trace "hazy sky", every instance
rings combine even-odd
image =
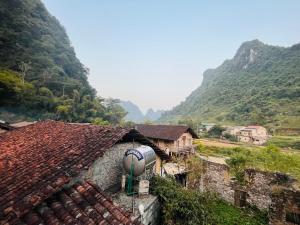
[[[144,111],[150,107],[157,109],[169,109],[181,102],[196,88],[201,84],[203,71],[220,65],[224,60],[232,57],[242,42],[254,39],[258,39],[269,44],[276,45],[289,46],[300,41],[300,0],[228,0],[224,1],[218,0],[106,0],[43,0],[50,13],[58,18],[67,31],[78,57],[90,70],[89,80],[92,86],[96,88],[100,96],[118,98],[134,102]]]

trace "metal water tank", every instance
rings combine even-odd
[[[131,173],[131,164],[133,167],[133,172],[134,176],[138,176],[142,174],[148,166],[152,165],[154,164],[156,160],[156,156],[155,152],[151,147],[147,146],[142,146],[132,149],[128,149],[125,153],[123,159],[123,166],[126,172],[129,174]]]

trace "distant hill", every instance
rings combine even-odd
[[[164,111],[163,110],[159,110],[155,111],[152,109],[151,108],[147,110],[146,114],[144,115],[137,105],[136,105],[130,101],[125,101],[119,100],[120,103],[119,104],[127,113],[126,117],[125,115],[125,120],[134,122],[138,123],[148,121],[153,121],[153,122],[159,119]]]
[[[127,113],[126,117],[125,115],[125,120],[135,122],[143,122],[144,120],[144,116],[143,114],[137,105],[134,104],[130,101],[124,101],[120,100],[120,105]]]
[[[150,108],[151,109],[148,109],[145,115],[145,120],[155,121],[158,120],[165,111],[164,110],[160,110],[154,111],[154,110]]]
[[[110,101],[106,108],[101,98],[96,97],[96,92],[90,85],[87,79],[88,69],[81,63],[77,57],[64,28],[60,24],[56,18],[49,14],[43,3],[39,0],[4,0],[0,2],[0,119],[12,122],[19,120],[23,120],[56,119],[68,121],[85,122],[91,122],[96,119],[98,124],[111,122],[116,124],[125,114],[122,108],[115,104],[115,101]]]
[[[270,126],[271,127],[300,127],[300,43],[287,48],[267,45],[257,40],[253,40],[242,44],[235,55],[231,60],[225,60],[223,64],[215,69],[206,70],[203,75],[203,81],[200,87],[195,90],[187,97],[185,101],[160,117],[162,122],[173,122],[187,118],[191,118],[198,121],[207,121],[221,123],[243,124],[256,123]]]

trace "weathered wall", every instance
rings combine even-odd
[[[179,148],[181,147],[192,146],[193,137],[192,136],[189,132],[186,132],[184,133],[179,137],[177,141],[174,142],[175,148],[179,147]],[[184,141],[185,138],[185,143]]]
[[[221,197],[227,201],[233,204],[234,202],[234,191],[232,187],[233,186],[230,175],[229,174],[229,167],[226,165],[207,161],[203,161],[203,166],[200,184],[200,190],[205,191],[212,191],[220,194]]]
[[[123,143],[121,144],[117,144],[105,152],[103,156],[95,161],[88,170],[81,175],[82,179],[86,179],[91,180],[97,184],[102,190],[105,190],[113,188],[117,189],[121,187],[121,178],[123,171],[122,163],[123,157],[127,149],[132,148],[132,143]],[[141,145],[135,142],[135,147],[139,147]]]
[[[292,190],[284,188],[281,188],[276,191],[273,192],[271,198],[272,196],[272,203],[270,209],[269,216],[270,220],[270,224],[275,225],[289,225],[300,224],[300,191]],[[290,221],[291,218],[297,220],[295,221]]]
[[[269,209],[272,200],[271,199],[272,192],[275,187],[279,182],[280,184],[280,179],[286,179],[279,175],[281,174],[264,172],[260,171],[257,171],[253,169],[249,169],[245,171],[245,176],[246,184],[244,188],[243,188],[247,193],[247,202],[252,205],[256,205],[258,208],[263,209]]]
[[[103,191],[108,189],[112,190],[116,190],[120,189],[121,185],[121,181],[123,172],[123,165],[122,161],[125,153],[129,148],[132,148],[132,143],[120,143],[122,144],[117,144],[105,152],[103,156],[97,159],[88,169],[84,171],[77,177],[73,179],[70,185],[77,181],[86,179],[95,182]],[[160,175],[161,159],[157,156],[155,165],[152,171]],[[142,146],[135,142],[135,147]]]
[[[278,173],[272,173],[259,171],[252,169],[245,170],[245,183],[242,185],[231,177],[229,173],[229,167],[226,165],[209,161],[203,160],[203,167],[201,173],[200,190],[205,191],[212,191],[218,193],[225,200],[233,204],[237,204],[235,192],[244,192],[246,196],[246,204],[254,205],[260,209],[269,211],[270,224],[276,224],[274,225],[284,224],[288,225],[295,224],[300,224],[300,220],[299,223],[294,223],[288,222],[288,217],[299,218],[300,219],[300,190],[293,189],[293,187],[295,180],[284,174]]]
[[[167,154],[174,148],[174,143],[173,141],[161,140],[152,140],[157,146],[163,150],[165,150]]]
[[[157,225],[161,224],[160,221],[160,213],[161,207],[158,198],[154,198],[156,199],[149,205],[147,207],[144,212],[144,214],[141,220],[142,224],[147,225]]]

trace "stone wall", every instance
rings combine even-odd
[[[123,171],[123,165],[122,163],[123,157],[127,149],[132,148],[132,143],[124,143],[120,144],[115,144],[113,147],[106,151],[102,157],[97,159],[89,168],[89,169],[81,173],[77,179],[82,180],[86,179],[92,181],[96,184],[103,190],[111,190],[109,191],[118,190],[121,188],[121,182]],[[135,143],[135,147],[139,147],[140,144]]]
[[[295,180],[284,174],[258,171],[253,169],[246,169],[244,178],[245,182],[242,184],[234,179],[234,177],[230,176],[229,167],[225,164],[217,163],[201,159],[203,160],[203,167],[201,173],[200,190],[205,191],[212,191],[218,193],[220,197],[229,202],[238,206],[253,205],[259,208],[259,209],[268,211],[269,213],[270,224],[285,224],[289,225],[294,224],[300,224],[300,190],[294,188],[295,184]],[[294,221],[293,223],[288,221]]]
[[[103,156],[94,161],[94,162],[88,169],[84,171],[77,177],[72,180],[68,185],[69,186],[74,184],[75,182],[85,180],[91,180],[96,184],[103,190],[108,190],[112,192],[120,190],[121,186],[122,174],[124,174],[123,165],[122,161],[125,153],[128,149],[132,148],[132,143],[121,143],[115,145],[104,153]],[[153,168],[149,168],[150,171],[147,170],[148,173],[139,177],[141,179],[153,172],[159,175],[161,174],[161,167],[162,161],[157,155],[156,162]],[[139,143],[135,143],[135,148],[141,146]]]
[[[200,184],[200,190],[203,191],[212,191],[218,193],[224,199],[229,202],[233,204],[234,202],[234,191],[232,187],[233,186],[231,178],[229,174],[229,167],[226,165],[203,160],[203,166]]]
[[[246,184],[243,188],[247,193],[247,202],[252,205],[256,205],[259,208],[268,210],[271,204],[272,200],[271,196],[273,192],[278,186],[279,185],[284,185],[288,186],[290,182],[290,178],[286,175],[278,173],[272,173],[259,171],[252,169],[249,169],[245,170],[245,176]]]
[[[160,214],[161,206],[157,197],[156,197],[154,201],[150,204],[146,206],[144,213],[144,214],[141,219],[142,224],[147,225],[157,225],[161,224],[160,221]]]
[[[284,188],[279,188],[275,193],[275,190],[272,194],[272,202],[269,213],[270,224],[275,225],[289,225],[300,224],[300,191],[293,190]]]

